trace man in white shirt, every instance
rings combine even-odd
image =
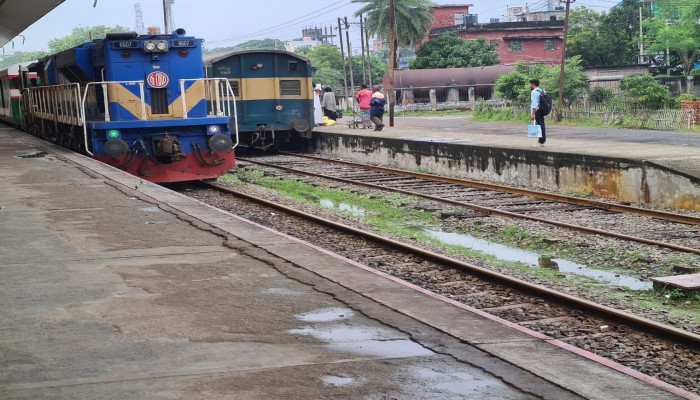
[[[545,121],[543,112],[540,109],[540,96],[544,93],[543,89],[539,88],[540,82],[538,79],[533,79],[529,80],[531,92],[531,118],[536,124],[541,126],[542,136],[538,140],[539,146],[543,147],[546,140],[545,127]]]

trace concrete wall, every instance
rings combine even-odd
[[[322,153],[379,165],[412,170],[420,168],[431,173],[526,187],[573,192],[591,192],[595,195],[624,201],[676,208],[700,210],[700,180],[675,173],[663,167],[621,158],[608,158],[548,152],[539,150],[499,149],[450,143],[415,141],[400,139],[378,138],[326,133],[321,135],[314,133],[315,148]]]

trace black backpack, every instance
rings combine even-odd
[[[549,115],[552,110],[553,105],[553,101],[551,97],[541,89],[540,88],[539,109],[542,113],[543,117]]]

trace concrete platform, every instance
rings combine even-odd
[[[315,145],[318,151],[369,162],[442,174],[448,174],[493,182],[572,192],[589,192],[597,196],[613,198],[624,201],[700,211],[700,134],[662,131],[576,127],[548,124],[545,148],[536,146],[536,139],[526,138],[526,124],[485,122],[477,122],[461,116],[427,117],[414,117],[396,116],[394,128],[389,126],[388,115],[384,115],[386,126],[381,132],[349,128],[344,122],[351,117],[340,119],[336,125],[315,128]]]
[[[571,351],[564,344],[468,308],[208,206],[14,130],[0,127],[0,305],[0,398],[5,399],[427,399],[603,399],[626,398],[653,399],[693,398],[694,396],[584,352]]]

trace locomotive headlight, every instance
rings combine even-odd
[[[153,51],[156,49],[156,44],[153,42],[147,42],[144,47],[146,51],[152,52]]]
[[[217,125],[212,125],[208,126],[208,132],[211,134],[216,134],[220,132],[220,127]]]
[[[156,48],[160,51],[164,52],[168,50],[168,46],[166,42],[162,41],[157,43]]]

